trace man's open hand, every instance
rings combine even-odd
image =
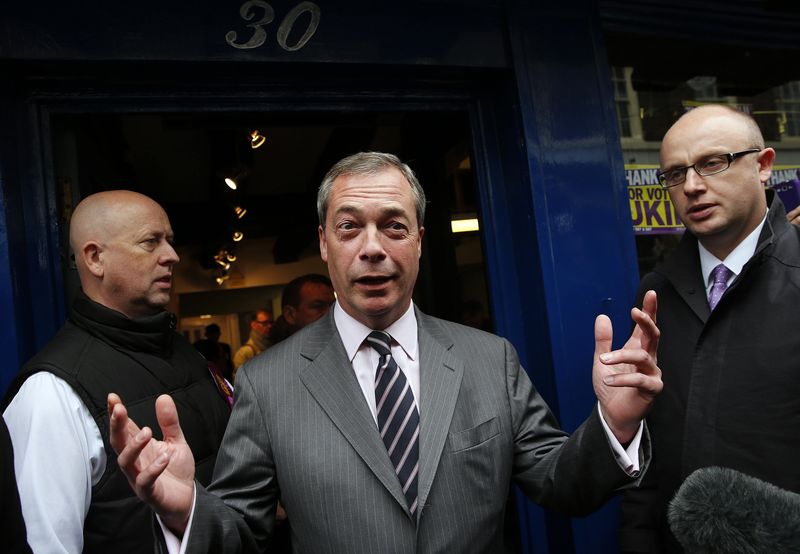
[[[195,468],[193,456],[180,428],[177,411],[173,399],[167,395],[160,396],[155,403],[157,419],[164,438],[161,442],[153,438],[151,429],[146,427],[141,429],[128,417],[127,411],[118,395],[112,393],[107,397],[111,429],[110,436],[112,446],[118,455],[117,462],[138,497],[151,506],[167,527],[180,537],[184,533],[192,507],[194,491],[194,476]]]
[[[620,443],[625,444],[632,440],[655,397],[662,389],[661,371],[657,365],[657,351],[660,332],[656,325],[657,300],[655,291],[647,291],[643,301],[643,309],[634,308],[631,314],[636,325],[631,336],[622,349],[611,352],[613,331],[610,319],[604,315],[598,316],[595,323],[595,349],[593,371],[593,384],[605,420]]]

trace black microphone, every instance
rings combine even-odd
[[[728,468],[710,467],[696,470],[684,482],[669,505],[668,518],[672,532],[688,553],[735,553],[739,554],[786,553],[800,553],[800,495],[777,487],[771,484]]]

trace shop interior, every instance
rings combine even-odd
[[[256,310],[265,309],[276,319],[281,313],[280,299],[283,286],[295,277],[309,273],[328,274],[319,254],[315,192],[327,170],[338,160],[357,151],[375,150],[395,153],[415,170],[426,192],[428,202],[420,274],[414,296],[416,304],[427,313],[490,330],[492,325],[481,239],[480,218],[471,163],[469,122],[465,113],[395,112],[332,113],[326,111],[291,113],[202,112],[198,113],[52,113],[50,124],[54,178],[57,193],[61,255],[67,307],[79,285],[68,245],[68,224],[73,207],[86,195],[104,190],[129,189],[151,196],[165,208],[175,233],[175,246],[181,260],[175,269],[170,309],[179,316],[179,330],[192,342],[202,337],[205,326],[216,322],[222,330],[221,340],[235,349],[247,339],[249,323]]]

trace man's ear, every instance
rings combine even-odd
[[[760,179],[763,184],[766,184],[771,175],[775,157],[775,151],[771,148],[764,148],[759,154],[758,158]]]
[[[90,273],[96,277],[100,278],[104,276],[103,257],[103,248],[98,242],[90,241],[83,246],[79,254],[76,253],[76,263],[78,264],[83,263]]]
[[[327,263],[327,245],[325,237],[325,232],[323,226],[318,226],[319,244],[321,257],[323,262]]]
[[[289,305],[285,305],[283,312],[283,316],[287,323],[293,327],[296,323],[296,307]]]

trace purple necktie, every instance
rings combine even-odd
[[[710,308],[713,311],[717,305],[727,288],[727,281],[733,274],[733,272],[723,264],[719,264],[712,270],[711,275],[713,279],[713,283],[709,293],[708,299]]]

